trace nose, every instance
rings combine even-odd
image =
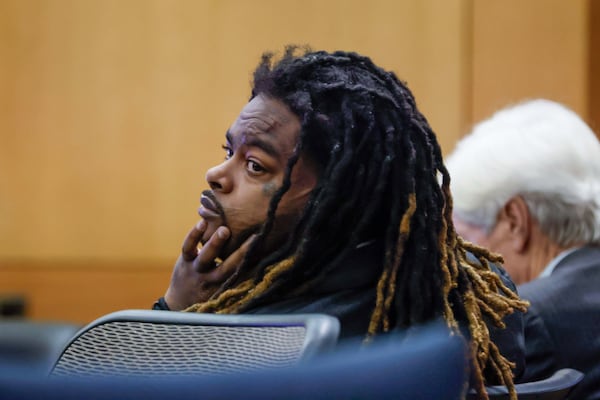
[[[209,169],[206,174],[206,180],[211,190],[225,193],[230,192],[233,186],[231,178],[227,168],[227,160],[220,164]]]

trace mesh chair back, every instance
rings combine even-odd
[[[117,376],[129,375],[152,376],[216,374],[274,367],[286,367],[330,349],[335,345],[339,332],[339,322],[335,317],[319,314],[261,315],[231,315],[203,314],[147,310],[126,310],[109,314],[93,322],[80,331],[65,348],[51,372],[52,376]]]

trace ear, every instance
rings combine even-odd
[[[510,237],[510,244],[515,252],[522,253],[526,251],[531,239],[532,229],[532,223],[530,213],[526,203],[523,198],[519,196],[515,196],[508,201],[501,210],[498,219],[498,223],[503,223],[505,228],[505,233]]]

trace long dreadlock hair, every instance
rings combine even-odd
[[[231,282],[208,301],[191,306],[187,311],[230,313],[238,313],[285,293],[302,293],[317,284],[361,242],[375,236],[382,237],[384,242],[383,264],[376,289],[376,303],[371,316],[367,337],[396,328],[405,328],[443,317],[451,329],[458,332],[458,320],[468,325],[475,389],[482,398],[486,398],[484,376],[491,371],[501,383],[508,387],[512,397],[516,398],[511,369],[514,365],[502,356],[490,336],[484,317],[504,328],[502,319],[516,309],[525,311],[526,303],[504,285],[499,276],[490,270],[489,262],[502,262],[500,257],[464,241],[455,232],[452,221],[452,199],[449,187],[450,178],[443,162],[440,148],[434,133],[423,115],[418,111],[412,93],[395,75],[376,66],[369,58],[348,52],[313,52],[308,49],[289,46],[281,59],[275,61],[273,53],[265,53],[254,74],[252,97],[262,94],[283,101],[300,119],[301,131],[294,155],[289,159],[283,183],[272,198],[265,223],[247,254],[245,263],[253,259],[254,252],[271,230],[279,202],[290,186],[290,175],[301,153],[307,155],[319,166],[319,179],[296,227],[285,244],[252,267],[255,273],[251,279]],[[474,254],[476,261],[467,260],[467,253]]]

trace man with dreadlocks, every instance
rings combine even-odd
[[[386,332],[405,329],[442,317],[452,330],[467,337],[473,359],[472,384],[480,396],[486,398],[484,385],[492,382],[506,385],[515,397],[511,367],[517,365],[516,374],[522,369],[521,313],[527,305],[517,297],[507,276],[493,265],[501,259],[464,241],[454,232],[449,179],[436,137],[416,106],[410,90],[392,73],[380,69],[369,58],[346,52],[315,52],[289,47],[279,62],[266,53],[255,71],[251,98],[226,134],[225,161],[206,172],[209,189],[201,194],[200,221],[187,235],[168,290],[154,308],[200,312],[233,313],[326,313],[340,318],[342,338],[360,335],[369,339]]]

